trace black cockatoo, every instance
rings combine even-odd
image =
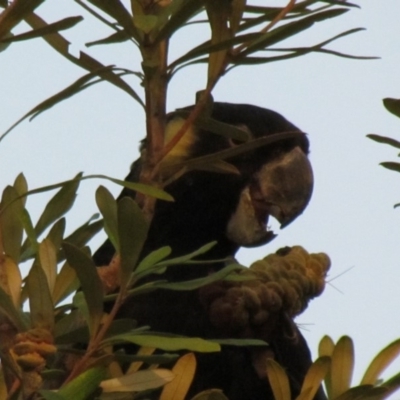
[[[305,135],[300,134],[273,144],[257,147],[226,159],[239,173],[220,173],[204,169],[188,171],[164,189],[174,197],[174,202],[157,201],[153,218],[141,258],[163,246],[171,246],[174,256],[187,254],[212,241],[218,242],[203,258],[207,260],[219,260],[234,256],[240,246],[251,247],[267,243],[276,235],[268,229],[268,217],[273,216],[285,227],[304,211],[310,199],[313,186],[312,168],[308,159],[309,144]],[[210,338],[223,337],[225,333],[210,320],[201,291],[181,292],[160,290],[134,298],[132,302],[127,301],[120,311],[120,316],[133,318],[141,325],[148,325],[155,331],[198,337]],[[258,374],[253,350],[245,348],[235,348],[225,347],[221,353],[198,355],[198,368],[190,393],[194,395],[202,390],[219,387],[230,400],[264,400],[273,398],[267,378]],[[288,372],[293,398],[298,394],[305,374],[311,362],[307,344],[292,320],[283,316],[266,338],[258,337],[269,342],[269,352]],[[276,112],[251,105],[222,103],[212,104],[211,119],[237,127],[248,133],[250,140],[286,132],[301,132],[298,128]],[[164,161],[166,168],[171,164],[233,148],[238,145],[233,139],[211,132],[194,124],[183,136]],[[185,280],[201,277],[222,267],[223,263],[216,262],[199,265],[168,268],[165,278],[169,280]],[[167,143],[182,125],[185,117],[192,107],[170,113],[165,136]],[[106,241],[93,257],[97,266],[108,265],[114,254],[114,250],[110,242]],[[137,181],[140,173],[141,163],[140,159],[134,163],[127,181]],[[135,196],[134,192],[124,189],[120,196]],[[316,397],[324,398],[321,392]]]

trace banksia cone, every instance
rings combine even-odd
[[[200,292],[201,300],[207,309],[211,323],[226,335],[238,337],[267,337],[274,328],[274,322],[278,316],[284,314],[292,319],[297,315],[304,311],[311,299],[320,295],[324,291],[326,274],[330,266],[330,259],[325,253],[310,254],[300,246],[284,248],[252,264],[249,269],[242,271],[243,277],[249,279],[238,282],[219,282],[204,288]]]

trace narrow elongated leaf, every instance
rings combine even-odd
[[[21,290],[22,278],[21,273],[17,265],[13,259],[4,255],[0,255],[0,285],[3,289],[10,297],[15,308],[19,310],[20,304]]]
[[[100,386],[103,390],[104,393],[121,392],[139,392],[158,388],[169,382],[174,378],[174,374],[170,370],[164,369],[154,369],[152,370],[146,370],[140,371],[117,378],[105,380],[101,382]]]
[[[223,279],[231,273],[241,268],[243,268],[237,264],[231,264],[218,271],[211,274],[203,278],[194,279],[189,281],[160,283],[155,282],[153,287],[171,290],[184,291],[190,290],[194,290],[204,286]]]
[[[398,117],[400,117],[400,99],[389,98],[385,98],[384,100],[383,98],[383,103],[386,109],[390,112]]]
[[[146,240],[149,227],[149,223],[137,203],[131,197],[123,197],[118,203],[118,234],[120,246],[121,268],[121,282],[129,282],[129,277],[137,263],[143,246]]]
[[[140,273],[160,262],[170,255],[172,250],[170,246],[164,246],[150,253],[142,260],[140,262],[135,270],[135,273]]]
[[[400,172],[400,163],[394,162],[383,162],[379,164],[387,169],[392,170],[398,172]]]
[[[65,397],[56,392],[49,390],[43,390],[39,391],[40,395],[46,400],[67,400]]]
[[[218,121],[211,118],[199,117],[195,119],[194,125],[200,128],[217,134],[226,138],[239,141],[244,142],[248,141],[250,136],[249,132],[239,127],[234,126],[223,122]],[[178,111],[177,115],[182,115],[182,117],[186,118],[190,115],[190,111]]]
[[[39,246],[39,256],[40,264],[46,276],[47,280],[48,287],[51,294],[54,288],[57,274],[57,253],[55,248],[53,244],[49,239],[45,239]]]
[[[245,346],[243,347],[254,346],[264,346],[262,347],[268,346],[268,343],[262,340],[258,339],[213,339],[212,341],[217,343],[221,345],[230,346],[240,347]]]
[[[5,38],[1,39],[0,42],[7,43],[26,40],[34,38],[41,37],[45,35],[54,33],[59,31],[68,29],[74,26],[78,23],[84,19],[80,16],[76,16],[74,17],[69,17],[54,23],[49,24],[46,26],[41,28],[35,29],[31,31]]]
[[[54,308],[47,280],[46,275],[40,265],[36,263],[34,263],[27,277],[27,286],[28,290],[30,314],[32,325],[34,327],[44,328],[52,332],[54,325]]]
[[[217,243],[216,241],[213,241],[201,247],[193,252],[186,255],[163,261],[157,264],[157,266],[163,266],[174,265],[183,264],[186,262],[206,253],[212,249]]]
[[[370,364],[365,373],[361,381],[360,385],[367,384],[375,385],[378,379],[386,368],[399,356],[400,352],[400,338],[390,344],[381,351],[377,355]]]
[[[325,377],[329,371],[331,361],[329,356],[325,356],[317,359],[311,366],[308,370],[306,375],[304,379],[300,394],[295,400],[312,400],[319,389],[322,381]]]
[[[92,259],[80,249],[70,243],[64,242],[63,247],[68,263],[75,271],[78,277],[88,308],[90,316],[89,327],[92,337],[96,334],[103,314],[103,288],[95,266]]]
[[[378,389],[378,392],[387,391],[383,388],[375,388],[371,385],[361,385],[363,386],[358,386],[351,388],[336,398],[334,399],[337,400],[359,400],[363,399],[374,400],[382,400],[383,398],[379,396],[380,397],[374,397],[374,389]]]
[[[20,173],[15,180],[13,186],[17,192],[20,196],[27,192],[28,191],[28,187],[26,179],[23,173]],[[26,197],[22,198],[20,199],[25,207],[26,200]]]
[[[103,217],[104,227],[106,233],[111,242],[118,253],[120,252],[120,247],[118,231],[117,202],[109,191],[104,186],[100,186],[96,191],[96,202],[99,209]]]
[[[53,244],[55,249],[58,251],[60,249],[64,234],[66,225],[66,221],[65,218],[61,218],[53,224],[53,225],[49,231],[49,232],[46,239],[50,240]]]
[[[193,380],[196,369],[196,359],[194,353],[187,353],[180,358],[173,367],[172,371],[174,378],[171,382],[164,386],[160,396],[159,400],[168,400],[172,399],[177,400],[185,400],[191,384]]]
[[[397,374],[381,384],[381,385],[387,389],[387,396],[396,391],[399,390],[400,386],[400,373]]]
[[[0,286],[0,313],[6,316],[10,321],[19,331],[23,331],[27,329],[28,325],[26,320],[23,315],[20,309],[14,306],[13,301],[9,294]]]
[[[103,227],[103,220],[96,221],[92,223],[92,217],[90,220],[77,229],[70,235],[64,240],[78,247],[82,247],[96,235]]]
[[[319,357],[330,356],[332,355],[335,347],[335,345],[333,341],[329,336],[325,335],[321,340],[319,344],[318,353]]]
[[[79,376],[64,386],[59,389],[58,393],[66,399],[83,400],[88,399],[91,394],[99,387],[101,381],[105,378],[106,374],[106,368],[97,367],[88,370],[79,375]]]
[[[66,182],[61,188],[51,199],[47,204],[35,227],[36,233],[38,236],[49,226],[54,222],[65,214],[72,206],[74,202],[76,197],[76,193],[80,183],[83,174],[79,173],[76,177],[71,180]]]
[[[354,350],[353,343],[350,337],[346,336],[342,336],[336,345],[332,354],[331,361],[331,389],[332,397],[336,398],[345,392],[350,389],[354,365]]]
[[[186,350],[198,352],[216,352],[220,351],[220,344],[199,338],[174,337],[146,334],[122,334],[107,339],[103,341],[103,345],[108,345],[116,343],[133,343],[140,346],[153,347],[166,351],[171,351]]]
[[[97,45],[108,44],[119,43],[127,41],[131,37],[125,32],[127,31],[118,30],[117,32],[103,39],[98,40],[86,43],[86,46],[89,47]]]
[[[282,367],[278,363],[272,359],[266,359],[267,371],[267,376],[273,392],[275,400],[291,400],[291,394],[288,377],[287,377],[286,373]]]
[[[398,149],[400,149],[400,142],[394,139],[388,137],[382,136],[375,134],[368,134],[367,137],[379,143],[382,143],[387,144]]]
[[[23,229],[22,221],[23,205],[20,199],[18,199],[18,193],[12,186],[7,186],[3,192],[1,203],[0,216],[0,225],[3,251],[12,258],[17,264],[19,261]]]
[[[77,290],[79,286],[79,281],[76,274],[75,270],[71,267],[70,267],[68,263],[65,263],[57,275],[54,287],[52,294],[53,301],[55,305]]]
[[[105,67],[105,66],[85,53],[81,51],[79,58],[73,56],[69,53],[68,48],[70,43],[58,33],[54,33],[54,34],[43,37],[52,47],[70,61],[79,66],[91,72]],[[109,71],[101,74],[102,79],[106,80],[127,93],[139,103],[144,108],[144,103],[134,90],[123,80],[113,72]],[[47,25],[44,20],[43,20],[35,14],[31,14],[25,17],[26,22],[34,28],[39,28]]]
[[[0,14],[0,38],[4,37],[19,23],[28,15],[32,13],[44,0],[32,0],[28,2],[24,0],[15,0]]]
[[[315,23],[339,16],[348,11],[348,9],[342,8],[338,8],[338,9],[323,11],[290,23],[278,27],[269,32],[263,34],[257,39],[252,42],[245,50],[240,53],[244,56],[251,54],[257,51],[262,50],[301,32],[311,27]]]
[[[97,7],[116,20],[126,31],[130,35],[138,41],[140,41],[140,36],[135,27],[133,23],[133,20],[131,15],[120,0],[89,0],[89,2]]]

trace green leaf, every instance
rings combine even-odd
[[[266,362],[268,379],[271,386],[274,397],[275,400],[291,400],[291,394],[288,377],[285,371],[277,362],[272,359],[267,359]]]
[[[146,15],[142,14],[144,15],[135,15],[133,21],[134,24],[136,28],[137,28],[141,31],[146,34],[148,34],[157,26],[158,22],[158,18],[156,15],[152,15],[148,14]]]
[[[400,387],[400,373],[399,373],[382,383],[382,386],[386,388],[387,390],[387,397],[392,393],[393,393],[399,389]]]
[[[22,279],[21,272],[18,266],[12,258],[8,256],[2,255],[0,257],[0,285],[10,297],[14,306],[18,309],[20,308]]]
[[[82,312],[78,309],[73,309],[70,313],[65,315],[61,318],[56,321],[54,332],[55,343],[58,345],[69,345],[79,343],[88,343],[90,336],[87,324],[87,318],[84,317]],[[81,292],[78,293],[82,294]]]
[[[43,390],[39,391],[40,395],[46,400],[68,400],[63,396],[56,392],[49,390]]]
[[[68,263],[65,263],[57,275],[54,287],[52,294],[53,301],[55,305],[76,291],[79,287],[79,281],[76,274],[75,270],[71,267],[70,267]]]
[[[24,194],[28,191],[28,187],[26,179],[23,173],[20,173],[15,180],[13,186],[17,192],[20,196]],[[25,197],[21,199],[21,200],[24,206],[25,206],[26,199]]]
[[[129,40],[130,36],[124,31],[118,30],[117,32],[103,39],[98,40],[86,43],[86,46],[89,47],[97,45],[108,44],[120,43]]]
[[[375,385],[378,379],[386,368],[397,358],[400,353],[400,338],[390,344],[381,351],[377,355],[370,364],[365,373],[361,381],[360,385],[367,384]]]
[[[75,200],[77,191],[83,174],[79,173],[76,177],[69,181],[66,181],[59,191],[55,194],[47,204],[36,225],[35,228],[37,236],[38,236],[49,226],[54,222],[65,214],[69,210],[70,210]]]
[[[375,397],[376,394],[383,394],[387,389],[379,387],[375,388],[371,385],[364,385],[362,386],[358,386],[351,388],[335,399],[336,400],[358,400],[362,399],[369,400],[374,400],[383,399],[382,396]]]
[[[59,389],[58,393],[66,399],[83,400],[87,400],[92,393],[99,387],[100,383],[106,376],[106,368],[96,367],[88,370],[84,372],[70,382],[63,386]]]
[[[32,327],[38,327],[47,329],[51,332],[54,326],[54,308],[50,292],[46,275],[41,266],[35,263],[31,268],[27,278],[27,286],[28,290],[30,314],[32,325]]]
[[[93,217],[91,217],[87,222],[80,227],[75,230],[72,234],[65,238],[65,241],[73,244],[78,247],[82,247],[96,235],[103,227],[103,219],[92,223]],[[99,214],[95,214],[96,217]]]
[[[90,316],[89,327],[92,337],[96,334],[103,314],[103,288],[95,266],[92,259],[80,249],[70,243],[64,242],[62,247],[63,247],[69,265],[75,270],[81,285],[82,289],[88,308]]]
[[[220,351],[220,345],[217,343],[199,338],[173,337],[163,336],[159,335],[145,334],[140,335],[136,334],[121,334],[107,339],[103,341],[103,345],[107,345],[117,343],[133,343],[140,346],[153,347],[166,351],[172,351],[185,350],[201,352],[216,352]]]
[[[6,316],[16,328],[20,331],[24,331],[29,327],[26,320],[20,309],[18,309],[15,307],[11,298],[4,290],[0,285],[0,313]]]
[[[383,103],[386,109],[390,112],[398,117],[400,117],[400,99],[389,98],[385,98],[384,100],[383,98]]]
[[[159,263],[171,254],[171,247],[167,246],[164,246],[150,253],[144,258],[142,259],[135,270],[135,273],[138,274],[145,271],[149,268],[153,267],[155,264]]]
[[[319,344],[318,352],[319,358],[327,356],[331,357],[333,353],[335,346],[335,345],[331,337],[325,335],[321,340]],[[333,397],[331,395],[332,393],[331,374],[330,373],[325,376],[325,385],[329,399]]]
[[[6,255],[9,255],[17,264],[19,261],[23,233],[22,216],[24,207],[20,199],[18,199],[18,192],[11,186],[7,186],[3,192],[1,203],[0,216],[0,225],[3,249]]]
[[[127,392],[139,392],[158,388],[173,380],[175,375],[170,370],[157,368],[158,369],[150,369],[137,372],[119,377],[102,381],[100,385],[104,393]]]
[[[1,39],[0,42],[4,43],[8,43],[17,41],[21,41],[30,39],[44,36],[45,35],[54,33],[59,31],[68,29],[74,26],[78,23],[84,19],[80,16],[76,16],[74,17],[69,17],[54,23],[49,24],[44,27],[36,29],[31,30],[31,31],[10,37]]]
[[[123,197],[118,203],[118,235],[120,247],[121,267],[121,282],[128,282],[131,274],[138,261],[142,248],[146,240],[149,227],[149,223],[137,203],[131,197]]]
[[[344,336],[340,338],[333,351],[331,359],[331,388],[332,398],[335,398],[346,392],[351,387],[351,383],[354,365],[354,347],[351,338],[347,336]]]
[[[100,186],[96,191],[96,203],[103,217],[104,228],[107,235],[116,251],[120,254],[120,246],[118,232],[117,202],[109,191],[104,186]]]
[[[44,240],[39,246],[39,256],[40,264],[45,274],[47,279],[47,283],[50,293],[52,293],[55,285],[57,273],[57,252],[52,242],[48,239],[44,239]]]
[[[215,342],[221,345],[228,346],[242,347],[243,346],[247,347],[250,346],[264,346],[262,347],[268,346],[268,343],[262,340],[256,339],[213,339],[209,341],[211,341]]]
[[[193,280],[178,282],[167,282],[165,283],[161,282],[159,283],[155,282],[153,287],[165,289],[181,291],[194,290],[204,286],[215,282],[223,279],[231,273],[239,269],[238,264],[231,264],[218,271],[211,274],[203,278],[193,279]]]
[[[387,137],[374,134],[368,134],[367,137],[379,143],[382,143],[387,144],[394,147],[398,149],[400,149],[400,142],[394,139]]]
[[[120,0],[89,0],[90,3],[94,5],[114,19],[122,26],[129,35],[138,41],[140,41],[140,36],[138,32],[133,23],[132,15],[129,13]]]
[[[379,164],[387,169],[392,170],[398,172],[400,172],[400,163],[394,162],[383,162]]]
[[[59,251],[62,243],[66,225],[66,221],[65,218],[61,218],[53,224],[53,225],[49,231],[47,238],[49,240],[53,243],[56,250]]]

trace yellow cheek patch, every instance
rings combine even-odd
[[[166,166],[180,162],[184,161],[190,157],[193,147],[198,138],[196,134],[195,130],[192,125],[186,131],[179,141],[178,141],[165,158],[162,163]],[[165,145],[169,143],[178,132],[179,132],[185,121],[183,118],[175,118],[167,124],[164,141]]]

